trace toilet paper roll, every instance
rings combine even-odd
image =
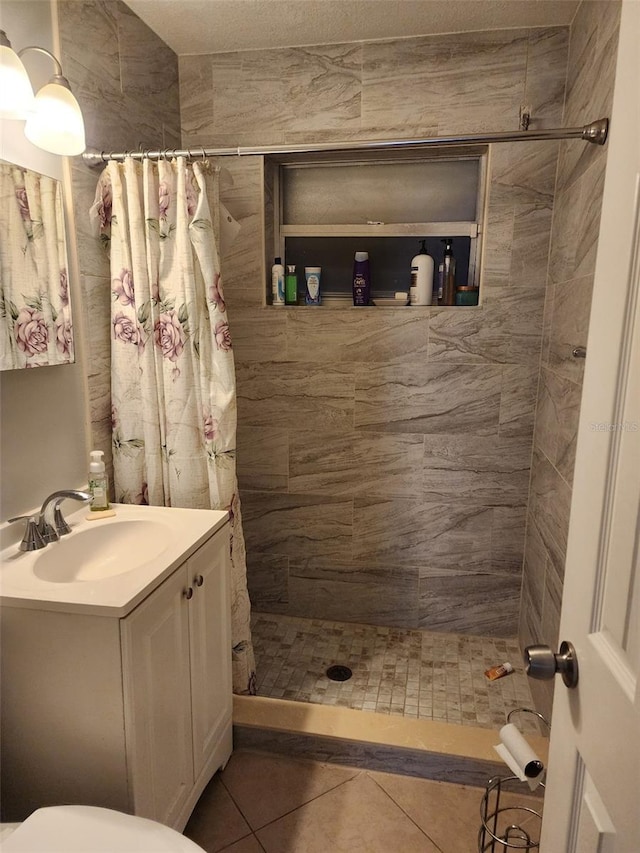
[[[544,770],[543,764],[514,724],[509,723],[502,727],[500,734],[501,743],[493,747],[514,774],[522,781],[527,781],[532,791],[540,784]]]

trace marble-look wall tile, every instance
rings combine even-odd
[[[491,537],[491,572],[507,572],[514,576],[520,577],[523,569],[524,547],[524,539],[526,524],[526,506],[496,506],[493,510],[493,515]]]
[[[502,369],[496,366],[440,365],[427,365],[422,367],[413,365],[376,367],[357,366],[355,377],[355,425],[359,427],[396,432],[421,433],[468,433],[482,435],[494,435],[498,429]]]
[[[526,501],[529,478],[530,450],[519,438],[502,438],[462,435],[429,435],[424,438],[424,467],[423,478],[425,498],[431,501],[456,502],[470,502],[474,500],[483,505],[523,506]]]
[[[592,275],[581,278],[570,280],[557,285],[554,290],[554,307],[550,333],[549,367],[565,378],[581,385],[584,372],[584,359],[576,359],[572,353],[576,346],[586,346],[587,342],[593,283]]]
[[[349,560],[351,555],[353,505],[352,500],[329,498],[325,495],[288,495],[248,491],[242,495],[243,522],[247,552],[264,553],[302,559],[320,556],[340,561]]]
[[[218,158],[218,164],[221,168],[220,181],[220,200],[240,225],[240,230],[233,244],[226,248],[221,260],[221,270],[229,312],[229,318],[232,325],[235,308],[260,307],[265,304],[266,290],[266,272],[264,268],[264,216],[262,203],[264,180],[261,157],[247,156],[240,158]]]
[[[572,25],[568,67],[567,92],[564,121],[567,126],[580,126],[590,121],[610,116],[612,103],[621,4],[619,0],[598,0],[581,3]],[[603,152],[598,146],[580,144],[577,139],[562,144],[559,174],[559,186],[563,187],[579,178]]]
[[[311,311],[288,311],[286,333],[288,357],[300,363],[309,361],[323,363],[344,362],[383,363],[404,362],[408,358],[423,360],[427,353],[427,334],[428,322],[422,314],[414,317],[410,311],[403,312],[393,311],[395,316],[388,318],[387,312],[365,311],[338,309],[323,309],[322,313]]]
[[[491,531],[492,509],[475,503],[446,504],[414,499],[395,499],[356,498],[354,502],[353,537],[353,555],[355,560],[374,563],[395,561],[399,565],[427,565],[442,569],[456,570],[460,567],[469,572],[487,571],[491,566]]]
[[[530,30],[528,42],[527,73],[526,87],[523,103],[531,107],[531,128],[562,126],[566,73],[568,57],[569,32],[566,27]]]
[[[214,136],[213,101],[213,81],[212,56],[183,56],[179,58],[179,87],[180,115],[183,144],[194,147],[198,145],[209,146],[213,144]]]
[[[437,115],[440,133],[484,130],[488,123],[493,129],[507,129],[513,116],[517,114],[522,96],[527,54],[527,32],[514,30],[456,34],[381,42],[365,43],[363,58],[363,92],[362,111],[363,123],[374,126],[383,126],[390,120],[398,123],[415,121],[415,113],[429,117]],[[397,86],[398,79],[408,80],[412,85]]]
[[[556,467],[569,484],[572,483],[581,395],[581,385],[565,378],[548,369],[543,367],[541,373],[534,440],[537,446]]]
[[[266,429],[294,426],[301,429],[350,429],[353,425],[354,401],[354,369],[348,366],[314,367],[288,362],[276,363],[237,365],[238,421],[247,426],[257,426]]]
[[[533,434],[535,405],[538,383],[538,368],[531,365],[504,366],[502,377],[502,390],[499,415],[499,435],[505,437],[519,437],[530,445],[530,441]]]
[[[567,539],[571,496],[571,489],[545,456],[534,449],[530,493],[530,510],[547,550],[559,548],[562,554],[566,554]]]
[[[287,491],[289,466],[289,432],[285,429],[270,429],[266,431],[260,427],[252,427],[240,421],[237,428],[237,474],[241,489]]]
[[[288,613],[289,601],[289,557],[275,556],[253,551],[247,553],[247,578],[248,590],[252,609],[256,611],[265,611],[271,613]]]
[[[422,494],[423,435],[394,435],[357,431],[328,432],[315,429],[311,431],[297,430],[290,435],[290,455],[289,492],[319,494],[418,497]]]
[[[419,628],[426,630],[460,633],[475,632],[496,637],[509,637],[517,633],[521,581],[520,577],[506,578],[502,575],[454,573],[441,575],[427,571],[420,574],[420,597]]]
[[[110,270],[108,254],[100,240],[96,239],[92,231],[88,212],[93,203],[96,191],[96,185],[100,170],[91,169],[83,164],[78,164],[74,162],[72,168],[73,198],[73,206],[76,238],[78,245],[78,257],[81,274],[110,278]],[[100,318],[106,326],[110,322],[108,316]]]
[[[259,363],[285,361],[289,360],[286,331],[287,318],[284,309],[280,312],[262,308],[245,307],[241,310],[232,306],[230,310],[230,318],[234,358],[237,365],[253,362]],[[233,290],[233,282],[229,288],[225,279],[225,299],[228,291]],[[280,366],[277,370],[284,369]]]
[[[434,312],[429,321],[428,359],[430,363],[440,362],[464,364],[506,363],[509,344],[509,332],[504,326],[504,314],[495,308],[487,309],[482,306],[476,309]]]
[[[547,557],[547,552],[532,515],[528,516],[525,546],[525,560],[524,587],[533,611],[533,616],[537,625],[541,625],[545,584]]]
[[[290,561],[290,615],[341,621],[368,622],[378,625],[405,627],[418,627],[418,567],[405,567],[400,571],[376,567],[333,564],[329,567],[320,567],[311,562]]]

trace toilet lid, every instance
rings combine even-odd
[[[85,806],[57,806],[39,809],[30,815],[2,844],[2,853],[89,853],[180,853],[204,853],[201,847],[176,831],[157,822],[108,809]]]

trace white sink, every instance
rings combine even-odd
[[[59,542],[37,553],[34,565],[34,574],[42,580],[58,583],[95,581],[133,571],[141,565],[157,558],[165,549],[170,541],[170,527],[158,521],[141,519],[125,519],[108,526],[100,526],[101,521],[93,522],[86,529],[78,531],[75,536],[63,537]]]
[[[73,531],[42,549],[23,553],[14,542],[0,553],[0,603],[7,606],[124,616],[131,610],[204,542],[229,520],[226,511],[124,505],[112,505],[116,516],[88,521],[86,506],[66,516]]]

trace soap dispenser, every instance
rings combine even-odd
[[[92,451],[90,454],[89,479],[89,492],[92,496],[91,511],[103,511],[109,509],[108,490],[108,482],[103,459],[104,451]]]
[[[434,263],[433,258],[426,252],[426,241],[422,239],[421,244],[420,252],[412,258],[411,265],[410,305],[415,306],[425,306],[431,304],[433,284]]]

